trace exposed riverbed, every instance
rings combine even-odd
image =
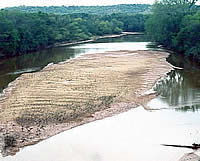
[[[154,89],[158,91],[161,95],[151,101],[146,106],[145,102],[152,98],[147,98],[139,102],[132,100],[136,105],[132,104],[132,107],[142,104],[145,108],[152,109],[158,109],[160,110],[147,111],[140,107],[104,120],[96,121],[67,131],[44,141],[36,145],[24,148],[13,157],[0,158],[4,161],[27,161],[27,159],[31,161],[62,161],[66,160],[75,161],[127,161],[131,160],[138,161],[142,161],[146,160],[151,161],[162,161],[160,160],[173,161],[178,160],[186,153],[194,152],[193,150],[180,148],[165,147],[160,144],[190,145],[195,142],[199,143],[200,138],[199,137],[200,126],[198,124],[200,120],[198,108],[199,102],[198,95],[199,91],[198,86],[198,81],[190,81],[194,75],[189,77],[185,74],[181,74],[189,71],[179,70],[174,70],[165,78],[156,85]],[[106,51],[114,51],[114,49],[128,49],[124,54],[128,56],[142,54],[139,52],[133,52],[133,50],[148,50],[148,42],[112,42],[114,40],[110,40],[111,42],[103,42],[81,45],[72,47],[70,48],[80,50],[81,54],[85,49],[85,53],[102,53]],[[156,79],[152,78],[146,85],[140,94],[151,87]],[[108,56],[116,57],[116,52],[109,52]],[[131,96],[123,101],[131,102]],[[123,56],[119,52],[117,56]],[[147,75],[146,80],[151,77]],[[156,71],[161,73],[164,71]],[[198,150],[196,153],[198,156]]]
[[[168,54],[164,52],[152,51],[141,51],[122,50],[118,51],[114,51],[84,55],[66,62],[54,65],[50,65],[39,72],[23,74],[16,80],[5,90],[5,94],[1,98],[0,109],[1,107],[0,118],[0,125],[4,136],[8,136],[8,142],[7,151],[13,151],[13,146],[17,147],[21,147],[32,144],[43,139],[45,139],[60,132],[82,124],[107,117],[122,112],[126,111],[139,105],[144,105],[152,98],[156,96],[152,94],[145,94],[145,92],[151,89],[155,82],[171,69],[170,65],[165,60]],[[10,140],[16,140],[14,145],[10,144]]]
[[[172,144],[184,144],[189,145],[199,140],[199,113],[188,112],[188,113],[175,112],[171,110],[149,112],[140,107],[124,113],[108,118],[90,123],[73,129],[57,135],[36,145],[24,148],[18,153],[15,156],[4,158],[3,161],[47,161],[64,161],[68,160],[73,161],[127,161],[177,161],[186,153],[191,153],[193,150],[181,148],[165,147],[161,145],[165,143]]]
[[[129,35],[125,36],[116,38],[112,38],[100,39],[92,43],[90,43],[79,45],[60,47],[55,48],[51,48],[33,53],[31,54],[27,54],[20,56],[12,58],[6,59],[0,61],[0,94],[8,85],[8,84],[14,80],[22,74],[25,73],[35,72],[40,70],[46,66],[51,63],[55,63],[56,64],[84,54],[93,53],[101,53],[107,51],[122,50],[120,49],[129,50],[147,50],[152,47],[151,46],[147,47],[146,45],[151,43],[146,42],[145,37],[144,35]],[[109,43],[109,45],[106,44]]]

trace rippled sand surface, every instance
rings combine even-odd
[[[23,74],[8,87],[5,91],[5,95],[0,100],[0,126],[4,136],[9,136],[15,146],[15,152],[20,147],[32,144],[56,134],[60,132],[82,124],[116,114],[141,105],[145,106],[147,101],[154,97],[154,95],[143,94],[147,91],[152,88],[155,82],[171,69],[170,65],[166,61],[167,53],[155,51],[115,51],[102,53],[85,55],[60,64],[48,66],[39,72],[33,73]],[[12,145],[7,147],[7,152],[14,153]]]

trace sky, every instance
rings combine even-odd
[[[105,5],[122,4],[151,4],[155,1],[153,0],[0,0],[0,8],[16,6],[24,5],[29,6],[59,6],[63,5],[68,6],[77,5],[81,6],[83,5],[87,6],[94,5]]]

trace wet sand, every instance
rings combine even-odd
[[[24,74],[9,85],[4,94],[0,99],[0,127],[4,142],[2,146],[4,156],[14,154],[22,147],[36,143],[51,136],[55,135],[63,131],[83,124],[110,116],[123,112],[141,105],[145,107],[147,102],[156,96],[156,94],[150,94],[146,93],[165,73],[169,72],[172,68],[165,60],[169,53],[154,51],[114,51],[110,52],[84,55],[66,62],[55,65],[51,65],[45,68],[40,72]]]

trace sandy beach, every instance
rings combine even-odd
[[[157,95],[148,92],[159,79],[173,68],[165,61],[169,53],[154,51],[113,51],[103,53],[83,55],[74,59],[58,64],[49,65],[39,72],[33,73],[27,73],[22,75],[9,85],[9,87],[4,91],[4,95],[0,97],[0,126],[2,137],[1,149],[4,156],[14,154],[22,147],[33,144],[71,128],[93,121],[114,115],[123,112],[141,105],[146,108],[146,103]]]

